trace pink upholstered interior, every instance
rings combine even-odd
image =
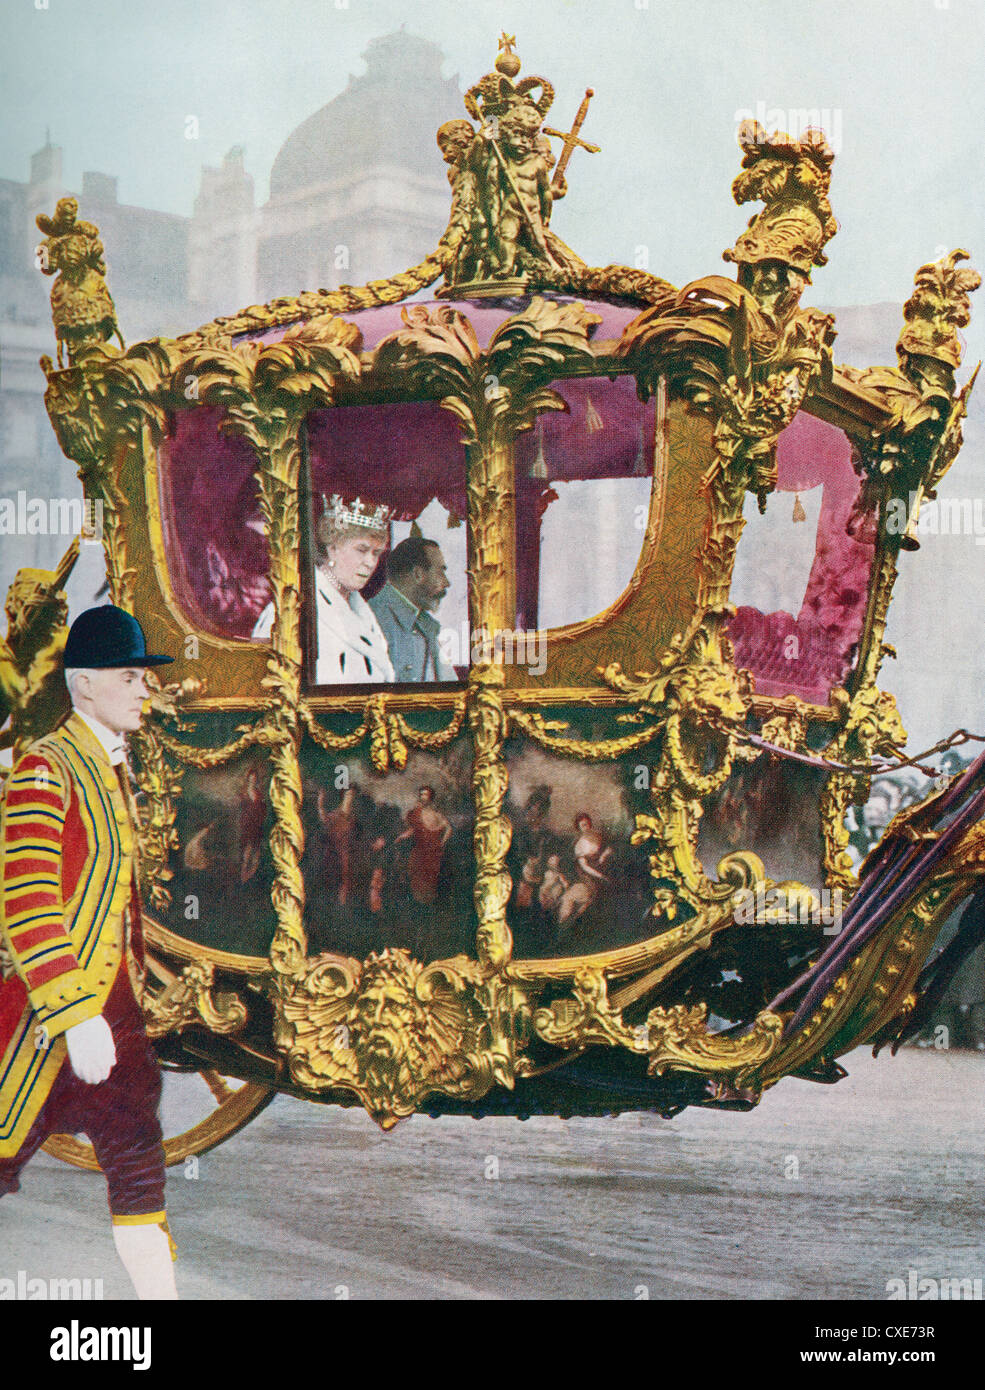
[[[759,693],[824,703],[853,667],[867,600],[874,544],[852,520],[860,484],[851,464],[851,442],[843,432],[801,411],[778,441],[778,491],[792,493],[824,485],[815,559],[799,614],[740,608],[729,627],[738,664],[751,670]],[[180,605],[203,631],[247,638],[269,595],[267,548],[259,518],[253,454],[244,441],[219,434],[220,411],[200,406],[179,412],[160,452],[161,497],[171,581]],[[391,504],[403,521],[417,516],[433,497],[462,518],[466,510],[464,453],[455,419],[434,401],[347,408],[312,413],[308,426],[312,491],[317,505],[322,491]],[[654,406],[639,403],[632,378],[555,382],[570,410],[541,415],[537,429],[521,436],[517,444],[517,593],[524,626],[536,627],[539,588],[550,576],[539,576],[540,520],[551,501],[551,482],[630,476],[653,466]],[[399,305],[344,315],[360,325],[368,349],[402,326]],[[468,313],[482,345],[517,303],[455,305]],[[594,336],[616,338],[638,309],[599,303],[589,306],[603,318]],[[530,477],[542,446],[548,477]],[[253,340],[274,341],[287,331],[281,327]],[[795,657],[785,638],[797,636]]]
[[[568,404],[568,411],[542,414],[535,429],[518,437],[516,447],[517,626],[537,629],[540,596],[552,582],[551,574],[541,572],[540,528],[543,516],[557,496],[551,483],[594,479],[621,478],[653,472],[655,413],[653,402],[640,402],[633,377],[605,378],[571,379],[551,384]],[[548,477],[544,480],[530,475],[541,448]],[[603,557],[586,552],[585,563],[599,563]],[[632,538],[642,546],[643,531],[635,527]],[[633,526],[633,518],[627,518],[627,527]]]
[[[248,522],[258,520],[253,456],[245,443],[218,434],[220,412],[201,407],[178,414],[172,436],[161,448],[162,509],[166,517],[165,536],[173,587],[185,611],[205,630],[228,636],[248,637],[269,595],[266,542]],[[465,456],[456,419],[435,402],[410,402],[315,411],[308,418],[308,442],[314,515],[321,510],[321,495],[341,494],[373,505],[384,502],[395,508],[398,521],[416,518],[433,497],[461,519],[466,515]],[[570,409],[544,415],[537,429],[519,437],[517,448],[517,594],[524,627],[536,627],[540,584],[551,580],[539,573],[540,519],[552,500],[551,482],[628,476],[653,469],[654,405],[640,403],[632,378],[595,378],[554,383]],[[541,446],[549,477],[529,476]]]
[[[802,411],[780,436],[777,453],[778,491],[796,493],[824,484],[814,563],[800,612],[795,616],[782,612],[764,614],[750,607],[740,607],[728,630],[735,646],[736,664],[753,672],[757,693],[774,696],[793,694],[811,703],[827,703],[832,688],[842,684],[854,665],[867,602],[874,551],[874,538],[866,537],[853,517],[861,483],[851,464],[851,442],[844,432]]]
[[[457,421],[435,402],[408,402],[313,411],[307,419],[312,491],[316,501],[316,516],[320,511],[320,495],[338,493],[349,499],[357,497],[374,504],[385,503],[396,508],[396,519],[415,519],[433,497],[461,519],[466,511],[465,457]]]
[[[175,418],[173,432],[159,449],[159,475],[165,544],[172,586],[179,604],[199,629],[221,635],[247,637],[271,595],[267,575],[269,563],[266,539],[249,521],[259,522],[257,484],[253,476],[257,461],[250,447],[238,437],[219,434],[222,411],[202,406],[180,412]]]

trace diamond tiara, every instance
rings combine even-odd
[[[333,494],[330,500],[322,493],[324,515],[329,517],[335,527],[341,527],[353,525],[379,531],[385,530],[396,509],[382,503],[373,510],[358,497],[351,503],[347,503],[341,495]]]

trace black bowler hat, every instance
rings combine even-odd
[[[79,668],[98,669],[153,666],[173,662],[171,656],[147,654],[145,637],[141,626],[133,616],[119,608],[109,604],[86,610],[77,617],[69,629],[64,652],[64,669]]]

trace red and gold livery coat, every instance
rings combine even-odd
[[[134,860],[134,829],[124,786],[101,743],[74,711],[55,731],[34,743],[15,765],[6,784],[0,821],[2,868],[0,906],[0,1157],[16,1155],[67,1056],[64,1032],[74,1025],[102,1013],[116,977],[124,962],[133,981],[143,964]]]

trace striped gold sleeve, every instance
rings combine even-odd
[[[0,930],[40,1023],[51,1039],[100,1012],[99,1004],[88,985],[64,926],[61,878],[62,840],[65,825],[67,792],[57,766],[40,754],[26,754],[12,771],[5,793],[1,827],[3,872]]]

